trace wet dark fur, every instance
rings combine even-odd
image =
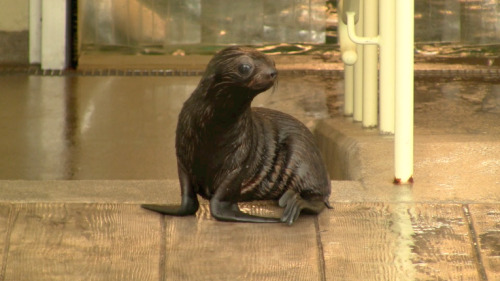
[[[277,73],[272,60],[261,53],[249,48],[231,47],[220,51],[210,62],[205,73],[196,89],[185,103],[180,114],[176,134],[176,147],[181,185],[185,182],[183,188],[183,200],[193,200],[193,192],[211,201],[211,208],[218,208],[218,202],[228,203],[234,210],[236,202],[265,199],[275,200],[284,197],[279,204],[286,207],[286,200],[298,207],[288,206],[291,218],[280,219],[292,224],[302,209],[307,211],[310,201],[316,205],[308,210],[317,214],[327,205],[330,192],[330,181],[313,137],[309,130],[295,118],[278,111],[262,108],[251,108],[250,104],[256,95],[272,87],[276,80]],[[163,211],[150,204],[149,208],[163,213],[185,215],[181,212]],[[222,220],[234,220],[217,217],[217,212],[211,210],[213,215]],[[239,208],[235,221],[254,221],[252,220],[239,220]],[[287,196],[283,196],[286,190],[291,190]]]

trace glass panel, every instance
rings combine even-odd
[[[336,18],[331,15],[335,12],[336,0],[261,0],[245,1],[223,0],[79,0],[79,9],[81,50],[100,49],[124,50],[128,52],[172,52],[179,48],[195,48],[201,46],[208,50],[213,50],[209,47],[230,44],[255,44],[259,45],[287,43],[316,44],[335,43]],[[415,4],[415,42],[423,42],[473,44],[500,44],[500,5],[498,0],[417,0]],[[329,34],[326,38],[326,29]]]
[[[326,6],[324,1],[314,0],[263,0],[245,1],[223,0],[80,0],[79,5],[81,25],[81,42],[83,50],[94,47],[101,48],[108,46],[136,48],[194,44],[210,45],[241,44],[304,43],[320,44],[325,42],[325,26]]]
[[[454,42],[472,44],[496,44],[500,43],[500,5],[498,0],[428,0],[422,1],[415,1],[415,42]]]

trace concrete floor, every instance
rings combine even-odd
[[[315,132],[333,180],[331,202],[335,209],[327,210],[318,216],[303,216],[291,227],[278,224],[239,224],[218,222],[210,218],[206,201],[196,216],[183,218],[164,217],[140,208],[141,202],[175,204],[181,199],[176,172],[173,140],[177,115],[184,101],[197,84],[199,77],[107,76],[60,76],[0,75],[0,156],[0,263],[0,280],[500,280],[500,88],[497,82],[468,81],[444,79],[421,79],[416,81],[415,114],[415,185],[395,187],[392,183],[392,136],[379,136],[375,130],[366,130],[341,115],[343,80],[321,76],[282,76],[276,89],[258,97],[253,105],[275,108],[296,116]],[[252,213],[279,217],[281,210],[270,201],[242,204],[243,209]]]

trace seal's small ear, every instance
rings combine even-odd
[[[209,93],[209,89],[213,87],[215,83],[215,73],[208,68],[207,68],[200,81],[196,89],[192,94],[197,93],[198,95],[205,96]]]
[[[215,79],[215,73],[211,73],[203,76],[202,80],[201,80],[199,85],[204,89],[203,91],[204,95],[208,94],[209,90],[207,89],[214,88],[212,87],[216,84]]]

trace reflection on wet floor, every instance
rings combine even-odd
[[[500,134],[500,83],[496,83],[464,81],[450,81],[435,79],[428,79],[415,81],[415,125],[417,133],[444,134]]]
[[[3,137],[1,141],[0,179],[162,179],[177,178],[174,145],[174,138],[177,116],[184,102],[197,85],[200,77],[66,77],[13,76],[0,78],[1,93],[0,98],[0,130]],[[279,108],[299,118],[310,126],[313,119],[328,116],[326,103],[327,86],[314,77],[299,81],[283,78],[277,88],[259,96],[253,105]]]
[[[0,96],[0,131],[2,135],[0,151],[0,179],[177,179],[174,149],[174,138],[177,115],[184,101],[196,86],[200,77],[100,77],[64,76],[58,77],[36,76],[1,76],[0,81],[2,92]],[[500,87],[498,83],[427,79],[415,81],[415,125],[417,134],[500,134]],[[281,110],[295,116],[312,128],[317,119],[342,114],[343,80],[318,76],[283,76],[275,89],[260,95],[252,104]]]
[[[2,111],[2,129],[8,137],[3,139],[2,155],[6,155],[1,162],[2,178],[39,179],[108,179],[121,178],[125,179],[144,178],[174,177],[173,169],[166,169],[173,160],[173,137],[177,114],[184,100],[197,82],[195,78],[178,78],[172,81],[147,77],[138,79],[119,77],[94,78],[80,77],[54,77],[3,77],[2,82],[3,93],[1,104],[5,107]]]

